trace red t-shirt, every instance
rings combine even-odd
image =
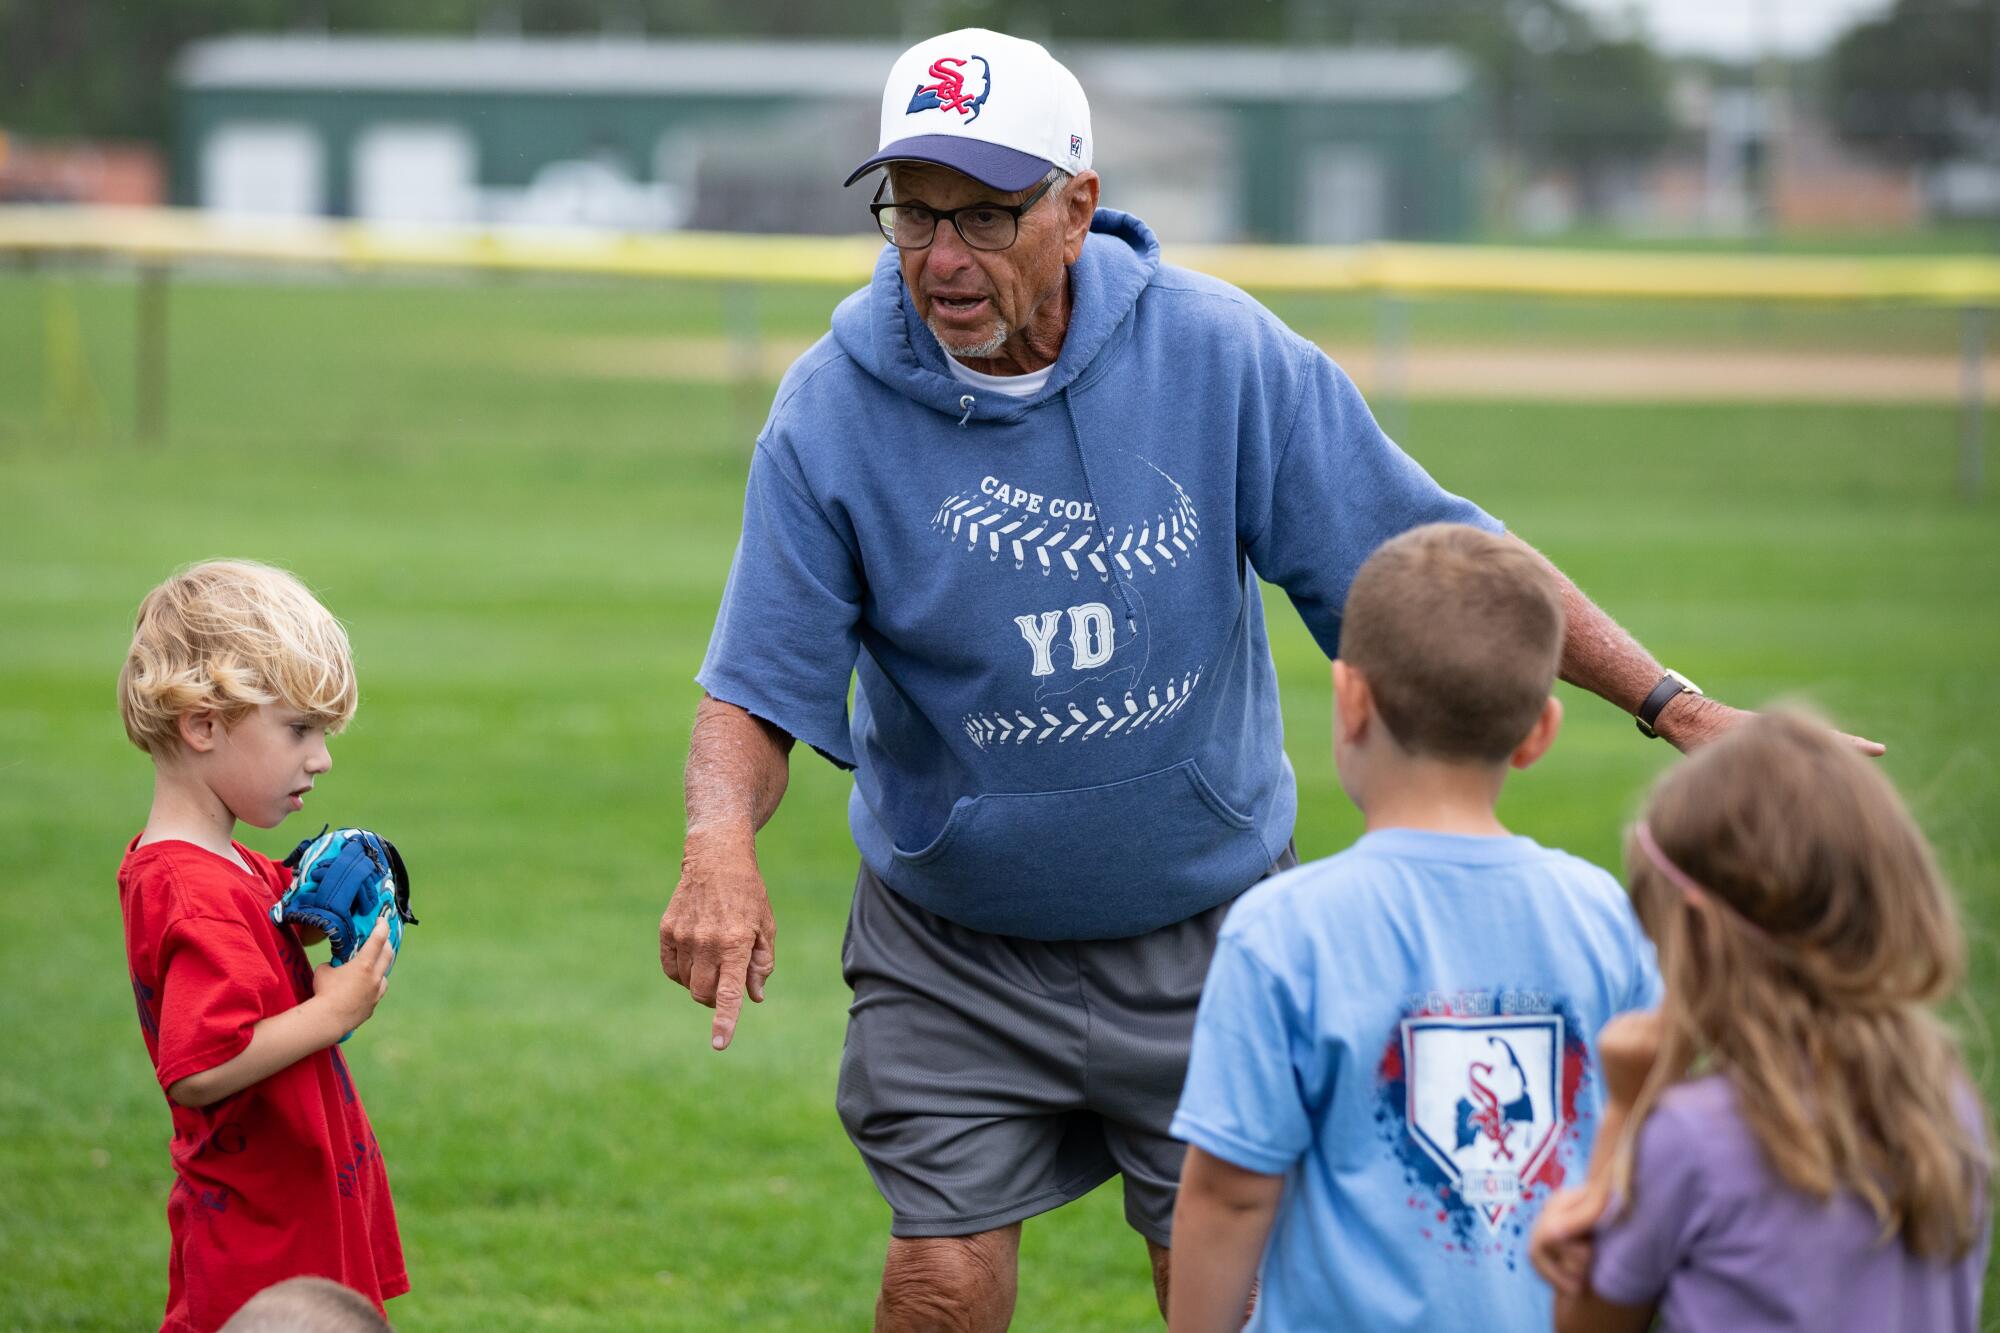
[[[287,1278],[311,1274],[342,1282],[380,1305],[410,1289],[380,1149],[338,1047],[318,1051],[249,1088],[197,1110],[172,1102],[171,1158],[176,1178],[167,1204],[171,1239],[169,1292],[162,1333],[209,1333],[264,1287]],[[312,968],[291,927],[273,924],[267,913],[289,883],[289,872],[238,844],[235,850],[255,874],[188,842],[169,840],[127,849],[118,877],[130,976],[144,1039],[162,1089],[186,1077],[221,1065],[246,1049],[255,1023],[312,997]]]

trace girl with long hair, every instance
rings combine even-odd
[[[1530,1254],[1557,1291],[1557,1333],[1643,1333],[1657,1314],[1669,1333],[1814,1329],[1815,1333],[1973,1333],[1991,1230],[1987,1186],[1991,1166],[1984,1112],[1936,1006],[1955,990],[1964,972],[1964,944],[1933,854],[1890,783],[1844,739],[1802,715],[1778,712],[1749,720],[1671,770],[1657,786],[1627,845],[1631,890],[1642,925],[1656,945],[1667,996],[1658,1014],[1615,1019],[1601,1039],[1619,1125],[1608,1116],[1586,1186],[1552,1198],[1537,1226]]]

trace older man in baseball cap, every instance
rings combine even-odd
[[[775,929],[753,841],[782,798],[795,739],[855,774],[848,821],[861,858],[842,965],[854,993],[837,1097],[841,1118],[893,1212],[878,1329],[1003,1329],[1013,1308],[1020,1223],[1122,1175],[1127,1220],[1148,1242],[1163,1307],[1181,1145],[1168,1136],[1205,969],[1228,905],[1258,879],[1289,864],[1297,792],[1286,756],[1257,577],[1281,585],[1330,658],[1352,574],[1381,541],[1427,521],[1501,525],[1433,480],[1381,432],[1351,381],[1319,350],[1227,284],[1163,264],[1153,235],[1136,217],[1099,208],[1089,108],[1079,82],[1039,44],[969,28],[919,42],[895,62],[882,96],[880,148],[848,180],[882,172],[871,208],[887,245],[869,286],[842,302],[827,335],[786,374],[750,465],[742,535],[699,680],[705,690],[689,751],[684,871],[660,925],[663,970],[715,1011],[713,1046],[730,1044],[744,996],[760,1001],[775,963]],[[1670,675],[1564,580],[1569,625],[1563,671],[1685,747],[1733,716]]]

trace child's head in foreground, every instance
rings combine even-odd
[[[1850,1190],[1872,1207],[1887,1230],[1920,1256],[1961,1255],[1974,1238],[1974,1190],[1988,1155],[1962,1126],[1969,1089],[1950,1035],[1929,1007],[1953,992],[1964,969],[1964,948],[1949,893],[1923,836],[1881,770],[1828,727],[1801,714],[1778,711],[1747,720],[1670,770],[1657,785],[1627,843],[1634,906],[1658,950],[1665,990],[1663,1052],[1631,1116],[1636,1126],[1667,1086],[1695,1069],[1724,1074],[1735,1088],[1741,1113],[1780,1177],[1815,1198]],[[1626,1188],[1644,1192],[1645,1180],[1631,1181],[1630,1134],[1616,1174]]]
[[[1336,695],[1335,754],[1344,788],[1360,804],[1385,768],[1421,761],[1489,770],[1496,786],[1507,765],[1524,768],[1547,750],[1561,721],[1560,705],[1550,696],[1562,652],[1564,616],[1556,581],[1532,552],[1515,541],[1468,526],[1436,523],[1407,531],[1379,547],[1358,571],[1344,607],[1339,659],[1332,664]]]
[[[302,1277],[279,1282],[254,1296],[223,1327],[223,1333],[386,1333],[390,1326],[363,1295],[325,1278]]]
[[[351,720],[357,704],[356,680],[346,631],[296,578],[283,570],[251,561],[215,560],[184,568],[148,593],[142,602],[118,685],[120,711],[129,739],[152,756],[163,781],[204,785],[242,822],[269,828],[300,807],[314,776],[330,767],[324,739]]]

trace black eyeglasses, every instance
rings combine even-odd
[[[985,251],[1005,250],[1017,240],[1020,217],[1053,188],[1061,177],[1053,173],[1018,205],[981,203],[950,210],[938,210],[922,204],[904,204],[880,199],[889,182],[885,177],[869,207],[884,238],[901,250],[922,250],[933,243],[939,221],[950,221],[969,248]]]

